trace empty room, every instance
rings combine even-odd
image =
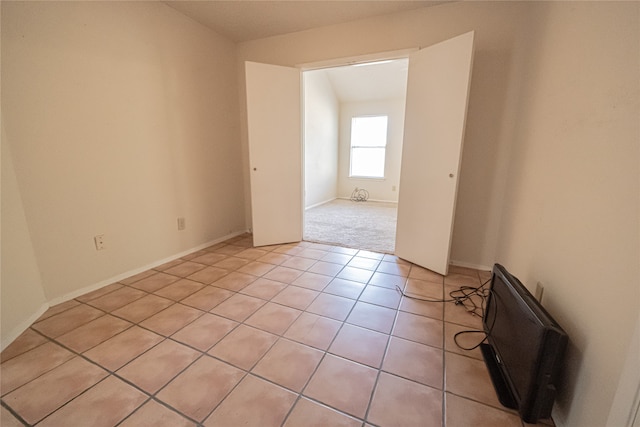
[[[640,422],[640,65],[640,2],[287,1],[2,2],[1,7],[1,379],[1,426],[488,426],[637,427]],[[397,230],[392,249],[310,237],[304,229],[307,213],[331,200],[349,202],[356,188],[368,190],[369,202],[397,204]],[[401,125],[393,119],[395,109],[371,108],[380,100],[347,98],[366,77],[341,83],[331,70],[374,67],[400,58],[407,74]],[[386,142],[372,138],[351,142],[357,119],[388,116]],[[378,165],[362,167],[356,158],[367,150]]]
[[[333,67],[325,67],[303,71],[304,120],[304,223],[303,238],[308,241],[333,244],[394,254],[397,213],[407,82],[408,58],[404,58],[359,62]]]

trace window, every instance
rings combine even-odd
[[[352,118],[351,127],[350,177],[384,178],[386,144],[387,142],[387,116],[361,116]]]

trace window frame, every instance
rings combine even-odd
[[[369,115],[356,115],[351,117],[351,122],[349,146],[349,178],[362,179],[373,179],[382,180],[386,178],[386,154],[388,143],[388,135],[389,115],[385,114],[371,114]],[[354,123],[359,119],[368,119],[371,118],[384,118],[385,122],[384,145],[354,145]],[[382,150],[382,164],[381,175],[357,175],[353,173],[354,149],[359,150]]]

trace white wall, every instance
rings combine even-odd
[[[523,89],[517,117],[517,131],[514,136],[497,258],[532,289],[539,280],[545,285],[544,304],[570,336],[566,381],[554,411],[554,419],[559,426],[604,426],[621,376],[640,306],[640,3],[588,2],[580,3],[547,2],[536,4],[529,16],[533,24],[528,31],[528,63],[524,70]]]
[[[3,140],[11,149],[17,185],[46,301],[59,301],[78,291],[238,231],[246,230],[243,218],[243,195],[236,78],[236,45],[160,2],[2,2],[2,89]],[[17,289],[23,285],[17,280],[3,281],[3,340],[5,312],[12,313],[7,325],[16,325],[28,318],[41,299],[36,295],[23,314],[7,309],[30,297]],[[104,234],[107,250],[95,251],[93,235]],[[3,190],[2,203],[17,212],[17,195],[8,200]],[[178,232],[176,222],[178,216],[186,218],[187,229]],[[15,239],[27,239],[26,231]]]
[[[340,145],[338,187],[338,198],[349,198],[356,187],[367,190],[369,194],[369,200],[374,201],[397,202],[402,150],[404,119],[405,100],[401,98],[366,102],[348,102],[340,104]],[[385,166],[385,177],[380,179],[353,178],[349,177],[350,165],[351,118],[365,115],[388,115],[387,144]]]
[[[338,143],[339,103],[324,70],[312,70],[304,73],[304,123],[305,193],[305,207],[308,208],[335,199],[337,195],[338,163]]]

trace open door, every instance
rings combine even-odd
[[[300,70],[293,68],[250,62],[245,62],[251,197],[253,242],[255,246],[260,246],[300,241],[302,237],[302,180],[301,101]]]
[[[396,237],[395,254],[399,257],[446,276],[448,268],[463,140],[473,57],[474,32],[470,32],[410,54],[406,106]]]

